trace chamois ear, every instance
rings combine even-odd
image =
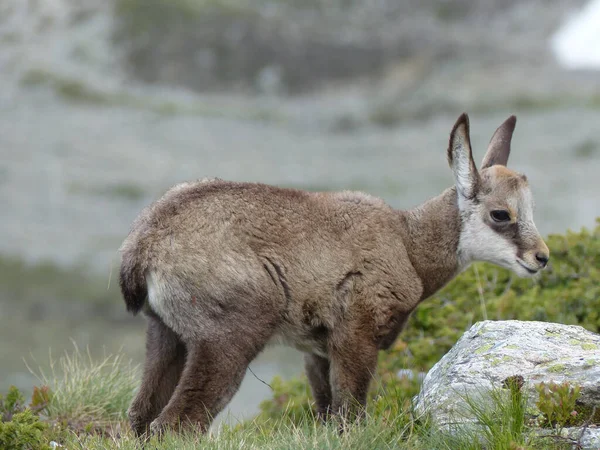
[[[459,196],[459,204],[461,199],[471,200],[475,197],[478,191],[479,183],[479,175],[473,159],[469,131],[469,119],[467,114],[463,113],[458,119],[455,124],[450,135],[449,144],[447,155],[449,164],[453,172],[455,182]]]
[[[499,126],[492,137],[489,144],[488,149],[484,157],[481,168],[486,168],[495,165],[499,165],[506,166],[509,156],[511,148],[511,140],[516,124],[516,116],[512,115]]]

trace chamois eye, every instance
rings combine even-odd
[[[507,211],[503,210],[494,210],[490,212],[490,214],[491,218],[496,222],[505,222],[510,221],[510,215]]]

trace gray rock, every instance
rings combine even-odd
[[[574,447],[576,448],[594,450],[598,450],[600,447],[600,428],[595,426],[584,429],[581,427],[574,427],[564,428],[558,432],[560,437],[564,439],[559,439],[560,441],[565,442],[577,443],[579,447]],[[544,430],[539,430],[538,435],[543,436],[556,435],[557,431],[549,429],[542,429]]]
[[[524,382],[522,391],[528,398],[528,412],[536,413],[535,402],[539,398],[534,386],[541,382],[561,383],[566,381],[581,388],[580,400],[584,405],[600,407],[600,335],[589,332],[582,327],[543,322],[503,321],[485,321],[474,324],[454,346],[426,375],[419,395],[416,399],[415,410],[418,415],[427,413],[434,424],[441,427],[468,426],[477,424],[476,419],[466,406],[465,397],[477,403],[491,401],[489,393],[493,388],[496,392],[509,391],[502,386],[508,377],[521,376]],[[600,431],[596,428],[588,428],[580,441],[585,448],[600,448]],[[571,436],[581,435],[581,429],[574,428],[563,431]]]

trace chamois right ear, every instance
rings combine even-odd
[[[447,153],[448,161],[453,173],[459,197],[459,205],[461,199],[468,200],[474,199],[478,191],[479,181],[479,175],[473,159],[470,137],[469,126],[469,119],[467,114],[463,113],[456,122],[450,134],[449,145]]]

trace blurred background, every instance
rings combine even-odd
[[[509,166],[528,175],[537,201],[536,223],[543,234],[593,226],[600,209],[600,1],[518,0],[0,0],[0,392],[14,384],[28,392],[36,381],[22,360],[46,365],[50,347],[54,356],[73,348],[72,340],[95,355],[122,350],[137,363],[144,357],[144,318],[128,316],[118,292],[119,246],[140,210],[177,182],[209,176],[317,190],[356,189],[380,196],[395,207],[410,208],[452,184],[445,153],[449,131],[461,111],[470,113],[475,159],[480,162],[493,131],[511,113],[519,117]],[[258,378],[269,381],[273,375],[294,376],[302,371],[301,355],[287,348],[271,348],[250,366]],[[255,413],[259,401],[269,395],[269,388],[249,373],[230,407],[230,417],[243,418]]]

